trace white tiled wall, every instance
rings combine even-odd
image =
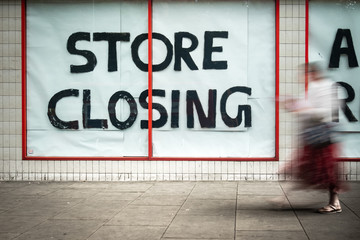
[[[21,156],[21,106],[21,0],[0,0],[0,7],[0,180],[45,180],[68,181],[129,181],[162,180],[266,180],[291,179],[291,172],[284,176],[277,176],[278,169],[291,159],[291,155],[296,146],[295,134],[297,129],[297,123],[293,116],[280,109],[280,162],[262,162],[192,161],[48,161],[22,161]],[[305,0],[280,0],[280,94],[298,94],[302,92],[304,87],[299,81],[299,74],[296,67],[305,61]],[[344,178],[352,180],[360,180],[360,162],[342,163]]]

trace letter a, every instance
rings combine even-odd
[[[329,67],[330,68],[339,68],[340,56],[342,54],[344,54],[348,56],[348,61],[349,67],[357,67],[359,66],[357,60],[353,43],[350,29],[338,29],[336,35],[333,45],[330,58]],[[347,43],[347,47],[341,47],[341,44],[344,37],[346,38]]]

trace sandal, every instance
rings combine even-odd
[[[326,206],[319,209],[318,208],[318,212],[324,214],[337,213],[341,213],[342,211],[341,207],[337,208],[334,206],[330,204]]]

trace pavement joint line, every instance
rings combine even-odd
[[[236,240],[237,226],[237,213],[238,209],[237,208],[238,198],[239,182],[237,182],[236,189],[236,193],[235,208],[235,215],[234,230],[234,240]]]
[[[127,206],[131,205],[131,203],[132,203],[141,197],[151,188],[156,184],[154,183],[150,184],[153,185],[147,189],[143,192],[137,197],[133,200],[131,201],[122,208],[117,212],[112,215],[112,217],[108,217],[110,218],[106,220],[92,233],[91,233],[87,239],[91,238],[95,233],[99,231],[99,229],[103,227],[112,220],[115,216],[123,211]]]
[[[251,181],[254,185],[247,182],[237,181],[235,183],[222,185],[222,181],[187,181],[190,185],[183,182],[172,184],[167,181],[154,182],[144,181],[149,184],[134,186],[113,184],[109,192],[115,192],[113,198],[105,199],[116,201],[121,194],[126,192],[123,203],[117,204],[118,208],[114,211],[109,211],[105,218],[99,216],[95,225],[94,221],[81,232],[70,232],[75,235],[81,235],[80,239],[89,240],[98,237],[110,236],[110,230],[117,234],[125,233],[131,235],[133,230],[141,228],[137,221],[124,221],[124,226],[137,226],[118,229],[118,225],[108,222],[118,214],[122,218],[122,211],[126,212],[130,205],[155,206],[174,205],[174,197],[163,199],[162,196],[181,192],[181,199],[176,198],[176,207],[172,208],[170,218],[168,214],[165,223],[151,229],[151,233],[163,239],[185,239],[181,232],[189,231],[182,225],[185,220],[185,226],[192,221],[197,222],[202,218],[183,218],[182,211],[186,210],[188,206],[197,211],[200,203],[206,207],[204,212],[202,208],[200,214],[207,214],[206,200],[216,201],[215,209],[226,210],[228,214],[234,211],[228,204],[223,204],[217,196],[222,188],[227,188],[232,194],[236,193],[236,198],[231,201],[231,206],[235,202],[235,219],[227,217],[227,223],[231,222],[234,226],[227,225],[226,235],[229,239],[238,239],[244,237],[277,237],[274,239],[282,239],[286,237],[311,240],[320,239],[354,239],[360,235],[360,215],[358,204],[360,197],[360,182],[354,182],[354,188],[349,194],[345,193],[340,198],[345,211],[341,214],[329,216],[324,216],[309,210],[315,208],[318,203],[324,200],[326,192],[311,191],[313,189],[293,189],[285,182],[273,182],[269,185]],[[10,183],[7,185],[0,186],[4,201],[0,213],[2,217],[0,221],[5,220],[0,231],[0,238],[23,239],[42,236],[61,236],[62,231],[68,231],[58,226],[69,226],[70,230],[76,229],[83,224],[87,224],[88,217],[82,217],[78,220],[79,215],[73,215],[58,222],[55,218],[59,213],[57,209],[70,213],[69,208],[81,206],[88,198],[92,205],[103,204],[101,196],[102,191],[108,198],[107,186],[100,183],[81,184],[74,188],[76,183],[53,185],[44,185],[39,187],[35,184],[27,185]],[[284,228],[242,228],[237,230],[237,222],[247,221],[243,217],[236,214],[243,208],[251,208],[248,210],[258,210],[269,196],[281,196],[286,206],[280,208],[285,211],[279,215],[291,218],[291,230],[288,231]],[[249,211],[250,221],[256,219],[257,223],[261,224],[262,216],[259,211]],[[241,204],[250,201],[246,196],[259,196],[255,203],[247,206]],[[62,195],[55,192],[70,188],[75,191],[70,191],[72,195]],[[140,234],[144,240],[149,232],[143,229]],[[19,206],[31,210],[27,212],[15,210]],[[266,215],[271,219],[279,216],[270,212]],[[331,229],[327,226],[339,223],[341,224]],[[205,240],[204,236],[193,235],[197,230],[195,229],[192,235]],[[71,198],[71,205],[66,205],[67,198]],[[249,195],[243,190],[243,186],[249,189]],[[76,191],[83,188],[85,195]],[[269,210],[279,210],[271,205]],[[22,222],[27,223],[20,228],[17,228]],[[146,226],[152,226],[153,222],[149,222]],[[139,194],[126,194],[134,191]],[[94,189],[99,192],[93,196]],[[71,220],[71,224],[66,224],[67,220]],[[215,237],[217,232],[209,236]],[[146,194],[157,196],[154,198]],[[163,208],[156,208],[161,212]],[[287,226],[287,222],[280,222]],[[72,222],[76,223],[76,226],[72,226]],[[200,212],[190,213],[196,215]],[[49,227],[54,223],[54,228]],[[171,233],[176,229],[176,234]],[[136,212],[136,208],[130,207]],[[209,187],[213,190],[208,192]],[[242,205],[238,209],[238,204]],[[96,199],[92,200],[95,195]],[[149,210],[153,211],[150,206]],[[10,219],[6,220],[9,215]]]
[[[360,216],[354,211],[344,202],[341,200],[340,199],[341,205],[347,206],[346,207],[358,218],[360,218]]]
[[[180,207],[179,207],[178,211],[174,214],[174,216],[171,221],[167,226],[160,239],[163,239],[168,229],[178,214],[187,201],[189,197],[198,183],[195,183],[190,192],[187,196],[187,197]]]
[[[304,227],[297,214],[295,209],[294,209],[292,204],[284,190],[281,184],[279,183],[280,188],[282,189],[283,193],[284,194],[286,198],[289,203],[289,204],[299,223],[308,240],[310,240],[310,238]]]

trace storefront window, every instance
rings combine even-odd
[[[43,1],[27,0],[26,5],[26,64],[26,110],[26,127],[24,136],[26,144],[26,158],[90,158],[173,159],[195,159],[272,160],[277,159],[277,113],[275,100],[277,95],[276,64],[276,1],[247,1],[238,0],[228,1],[200,0],[190,1],[167,1],[163,0],[143,1],[110,0],[106,1],[59,1],[51,0]],[[149,114],[149,105],[154,109]]]
[[[267,1],[174,1],[153,0],[153,7],[153,48],[153,85],[154,91],[153,102],[160,105],[154,112],[155,125],[153,131],[153,149],[155,157],[204,157],[235,158],[274,157],[275,151],[275,29],[275,2]]]
[[[147,1],[34,1],[28,0],[26,4],[27,70],[27,152],[29,156],[109,156],[113,157],[134,156],[147,156],[148,146],[147,131],[141,130],[140,121],[148,119],[147,111],[139,103],[139,96],[148,89],[148,77],[147,72],[141,71],[134,63],[134,54],[142,61],[147,62],[147,43],[145,42],[135,47],[134,43],[138,37],[148,32]]]
[[[313,0],[309,2],[309,29],[308,38],[309,48],[308,57],[310,62],[319,62],[325,71],[325,76],[329,78],[338,85],[338,97],[341,102],[341,107],[334,112],[333,120],[336,124],[337,128],[337,141],[341,143],[341,148],[340,156],[346,160],[360,160],[360,150],[358,146],[358,140],[360,136],[360,100],[360,87],[359,80],[360,70],[359,66],[360,34],[360,30],[357,23],[360,21],[360,3],[357,1],[346,1],[334,0],[330,1],[318,0]]]

